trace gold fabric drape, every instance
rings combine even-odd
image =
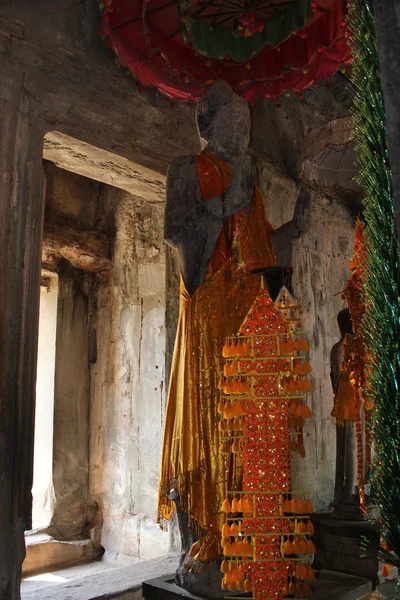
[[[349,422],[355,422],[359,408],[357,408],[357,397],[354,386],[354,375],[351,369],[351,357],[353,341],[353,336],[346,333],[342,347],[342,351],[341,372],[338,384],[338,388],[334,397],[334,406],[330,416],[335,417],[339,426]]]
[[[190,296],[181,277],[180,294],[180,310],[170,382],[166,416],[159,493],[159,513],[161,518],[170,518],[175,506],[165,497],[174,488],[178,490],[181,498],[181,507],[188,512],[190,526],[196,529],[201,539],[191,550],[197,560],[212,560],[220,553],[219,539],[224,517],[220,509],[227,492],[240,475],[237,468],[219,453],[220,435],[218,428],[219,416],[217,408],[220,401],[219,381],[223,371],[222,349],[227,336],[236,334],[260,288],[260,279],[250,274],[251,269],[276,265],[276,260],[270,237],[272,229],[266,218],[263,200],[255,183],[253,203],[248,218],[244,210],[232,216],[217,241],[205,282]],[[198,156],[197,170],[204,201],[229,186],[231,169],[211,154]],[[215,188],[216,183],[222,181],[222,189]]]

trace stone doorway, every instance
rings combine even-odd
[[[156,525],[156,504],[159,458],[162,438],[167,373],[171,353],[176,306],[166,292],[166,270],[172,283],[177,279],[173,260],[165,252],[162,236],[163,208],[153,191],[146,200],[139,185],[135,194],[104,182],[112,180],[121,183],[109,154],[106,166],[103,158],[100,181],[86,175],[100,175],[96,170],[88,172],[88,155],[76,152],[79,141],[63,138],[63,149],[45,151],[48,144],[53,148],[54,138],[50,135],[45,145],[43,168],[46,176],[46,193],[42,261],[33,496],[33,529],[26,533],[27,556],[23,566],[23,574],[30,579],[40,572],[39,581],[60,583],[58,569],[98,559],[104,554],[101,565],[89,566],[87,573],[134,564],[163,556],[176,547],[175,538]],[[150,189],[162,185],[149,180]]]

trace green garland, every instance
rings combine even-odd
[[[379,68],[377,42],[372,0],[351,0],[349,11],[350,40],[352,45],[354,60],[351,78],[357,90],[352,113],[359,167],[359,181],[364,193],[364,210],[366,249],[367,253],[364,284],[366,308],[362,329],[371,358],[370,389],[365,392],[375,407],[372,418],[372,433],[375,450],[374,472],[371,482],[372,496],[379,509],[380,531],[392,553],[381,547],[379,558],[384,562],[400,567],[400,377],[399,266],[394,204],[392,198],[392,182],[381,77]]]

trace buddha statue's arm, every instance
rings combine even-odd
[[[194,156],[181,156],[171,162],[167,173],[165,217],[164,224],[164,238],[166,242],[175,247],[177,247],[182,238],[182,231],[186,229],[189,222],[195,222],[199,210],[197,196],[200,191],[196,175],[196,160]]]
[[[272,240],[278,263],[280,266],[291,267],[291,248],[292,242],[302,236],[308,231],[310,219],[310,194],[305,188],[301,188],[299,195],[297,199],[292,220],[284,224],[272,233]]]
[[[214,235],[211,235],[212,243],[215,244],[215,233],[218,234],[223,222],[223,218],[227,219],[242,208],[246,207],[251,203],[253,187],[252,172],[252,158],[245,154],[240,160],[235,168],[231,184],[226,196],[224,210],[220,194],[203,202],[197,175],[195,156],[180,156],[171,163],[167,173],[164,237],[167,243],[174,246],[179,245],[184,230],[190,224],[192,228],[194,223],[204,220],[207,227],[212,228]]]
[[[222,226],[222,220],[221,199],[217,197],[206,201],[202,199],[197,173],[195,156],[184,156],[176,159],[172,162],[168,171],[166,191],[166,200],[164,230],[164,238],[167,243],[178,250],[182,276],[190,296],[203,283],[212,253]],[[214,210],[210,210],[210,206],[214,206]],[[218,205],[221,207],[218,215]]]
[[[338,389],[338,386],[341,373],[340,367],[341,357],[341,346],[343,342],[339,341],[332,347],[331,352],[331,361],[330,359],[331,369],[330,374],[332,386],[335,393]]]

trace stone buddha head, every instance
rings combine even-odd
[[[196,122],[202,146],[224,158],[237,159],[245,153],[248,147],[250,135],[250,112],[247,102],[233,91],[229,84],[222,80],[214,83],[198,103],[196,107]]]

